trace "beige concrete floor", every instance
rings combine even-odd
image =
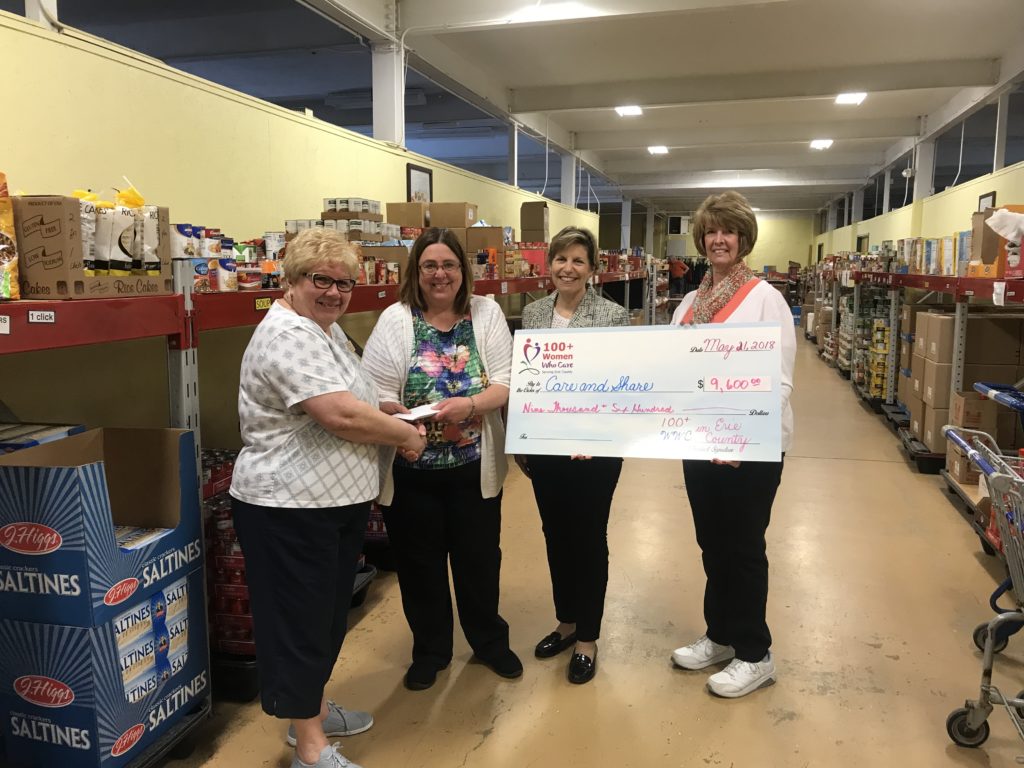
[[[371,709],[377,722],[370,732],[343,740],[344,754],[367,768],[415,768],[565,766],[841,766],[1010,765],[1024,749],[1004,712],[992,713],[992,736],[981,750],[964,750],[951,744],[943,727],[948,713],[978,692],[981,659],[970,641],[973,626],[990,615],[986,603],[1001,566],[980,552],[979,542],[950,500],[939,477],[918,475],[881,419],[860,405],[846,382],[814,357],[812,346],[800,340],[794,401],[797,430],[769,531],[771,587],[769,613],[780,682],[740,700],[715,699],[704,688],[706,673],[672,669],[670,651],[700,634],[703,578],[678,462],[628,460],[617,490],[610,529],[612,564],[597,678],[585,686],[571,686],[564,677],[568,656],[542,661],[532,658],[532,645],[555,625],[540,527],[528,481],[514,468],[505,488],[501,609],[526,668],[522,680],[506,682],[472,663],[463,637],[456,637],[456,659],[431,691],[409,692],[401,685],[411,646],[395,576],[387,573],[373,585],[366,605],[351,613],[351,630],[327,693],[348,707]],[[219,704],[192,758],[168,766],[222,768],[290,766],[292,752],[283,742],[285,726],[250,705]],[[1014,693],[1024,686],[1024,640],[1014,639],[997,669],[996,682]]]

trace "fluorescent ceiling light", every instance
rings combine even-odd
[[[666,146],[648,146],[648,152],[653,155],[663,155],[668,153],[668,150]]]
[[[757,207],[752,207],[751,210],[755,212],[761,211],[761,208]]]
[[[835,104],[848,105],[858,105],[863,102],[867,95],[865,92],[853,92],[851,93],[843,93],[838,95],[835,100]]]
[[[810,148],[817,150],[823,150],[827,149],[831,147],[833,143],[833,139],[815,139],[810,142]]]
[[[633,116],[639,116],[643,114],[643,110],[638,106],[621,106],[614,108],[620,117]]]
[[[509,16],[509,21],[513,23],[547,22],[599,17],[608,15],[608,12],[590,7],[584,3],[569,1],[571,2],[557,2],[543,5],[539,2],[516,11]]]

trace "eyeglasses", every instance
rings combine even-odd
[[[461,271],[461,263],[453,261],[447,261],[440,264],[433,262],[424,262],[419,265],[419,269],[421,273],[427,276],[432,276],[440,269],[449,274],[454,274]]]
[[[332,285],[337,287],[338,291],[343,293],[347,293],[351,292],[356,284],[356,280],[341,278],[343,279],[335,279],[327,275],[318,273],[303,273],[305,277],[309,278],[315,287],[322,290],[329,290]]]

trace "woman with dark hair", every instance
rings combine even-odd
[[[725,669],[709,677],[707,685],[715,695],[738,698],[776,681],[776,672],[767,622],[768,568],[765,537],[784,462],[742,462],[714,459],[683,461],[684,478],[707,579],[704,598],[705,633],[692,644],[676,649],[671,657],[677,666],[694,671],[729,660]],[[743,259],[754,249],[758,226],[753,210],[741,194],[731,191],[707,197],[694,216],[692,231],[696,248],[711,264],[698,289],[686,295],[673,316],[673,324],[778,322],[781,327],[781,380],[782,456],[789,449],[793,431],[793,416],[790,404],[796,348],[794,325],[790,309],[780,292],[752,272]]]
[[[523,665],[509,647],[508,625],[498,613],[502,484],[507,473],[501,412],[509,395],[512,339],[502,310],[494,301],[472,294],[472,272],[469,260],[451,230],[429,228],[414,243],[400,284],[400,302],[384,310],[366,344],[362,364],[379,387],[382,411],[400,414],[418,406],[431,405],[435,411],[427,423],[427,447],[415,461],[399,455],[385,463],[380,501],[396,561],[405,615],[413,634],[412,663],[405,676],[405,687],[414,690],[428,689],[451,661],[453,650],[453,617],[447,568],[450,562],[460,622],[475,657],[505,679],[520,677]]]
[[[596,672],[597,645],[603,613],[609,563],[607,528],[612,498],[622,468],[622,458],[606,457],[529,455],[515,457],[520,467],[531,479],[544,531],[558,627],[539,642],[534,651],[538,658],[550,658],[574,646],[567,674],[569,682],[582,685],[592,679]],[[547,297],[530,304],[523,309],[523,329],[629,326],[627,309],[600,297],[588,282],[597,270],[597,246],[592,232],[569,226],[552,238],[547,256],[550,278],[556,290]]]

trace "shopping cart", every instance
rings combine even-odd
[[[1002,455],[994,439],[984,432],[946,425],[943,429],[944,436],[961,450],[984,475],[989,489],[993,515],[996,520],[1010,577],[993,593],[990,603],[997,616],[976,628],[973,634],[974,643],[983,651],[982,673],[979,699],[965,701],[965,706],[950,713],[946,721],[947,732],[954,743],[966,747],[978,747],[986,741],[989,735],[988,717],[996,705],[1003,705],[1020,736],[1024,741],[1024,689],[1014,698],[1006,698],[991,681],[995,655],[1006,647],[1008,638],[1024,626],[1024,504],[1024,475],[1020,461]],[[1015,607],[1008,610],[999,606],[997,600],[1008,593],[1014,598]],[[1018,756],[1018,762],[1024,763],[1024,758]]]

